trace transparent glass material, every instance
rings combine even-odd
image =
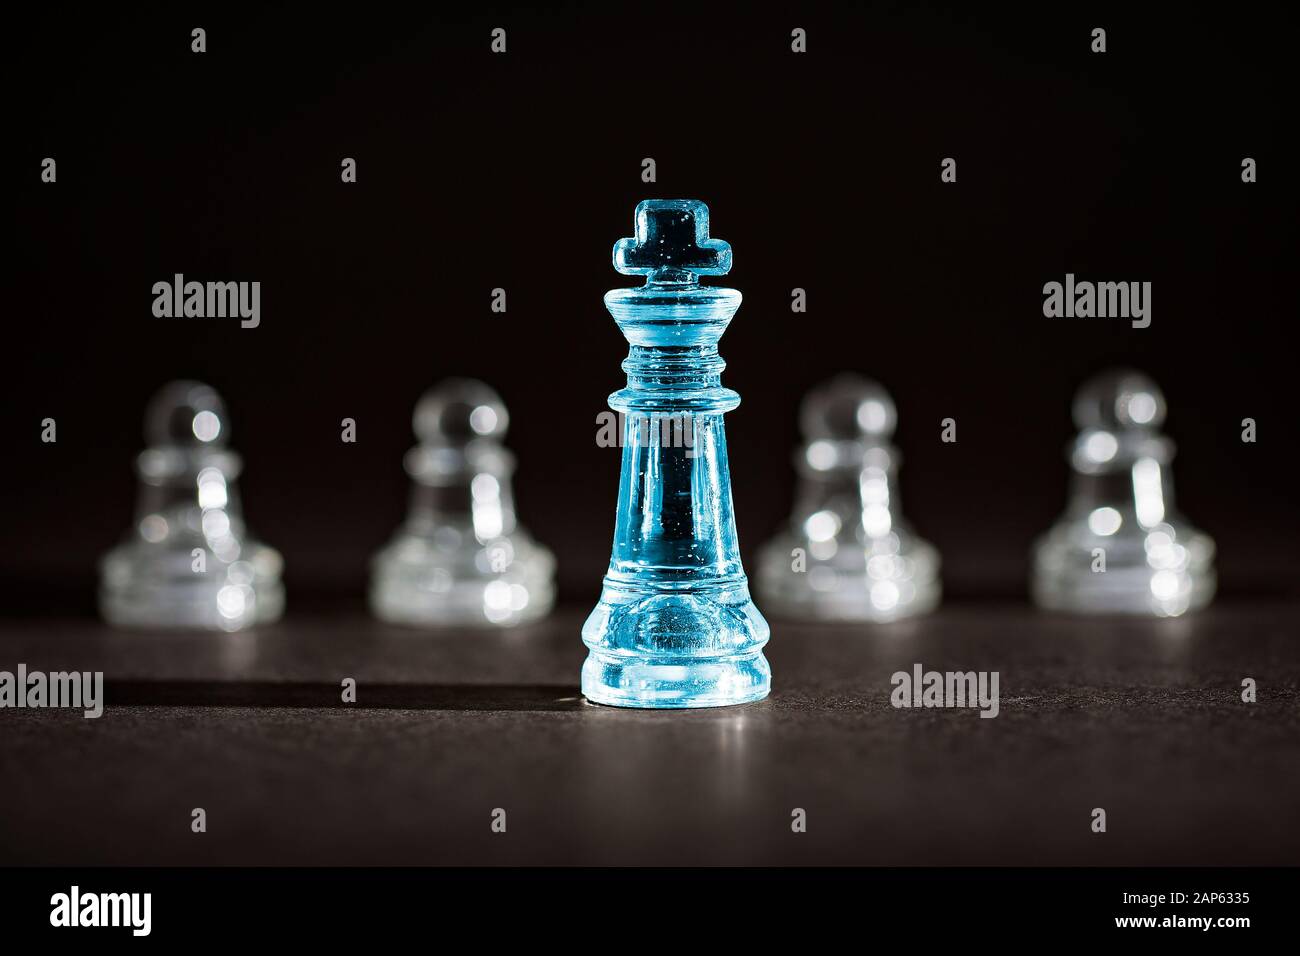
[[[766,607],[775,614],[797,619],[887,622],[931,611],[940,599],[939,556],[935,548],[917,536],[900,517],[896,474],[901,458],[889,441],[896,426],[896,409],[887,392],[875,382],[847,373],[813,390],[803,401],[800,420],[805,443],[795,459],[799,478],[794,512],[788,524],[760,551],[758,585]]]
[[[635,238],[620,240],[613,250],[618,272],[647,276],[644,287],[607,292],[604,302],[631,346],[624,362],[628,386],[610,396],[610,406],[624,415],[622,464],[611,559],[600,600],[581,630],[589,654],[582,671],[582,691],[588,699],[602,704],[651,708],[713,707],[759,700],[770,692],[770,669],[763,652],[770,629],[751,599],[740,557],[733,512],[723,414],[739,406],[739,396],[719,383],[725,364],[718,354],[718,342],[742,300],[737,290],[700,286],[699,276],[726,274],[732,261],[728,244],[708,237],[708,208],[693,200],[650,200],[636,206]]]
[[[135,525],[124,542],[110,551],[101,562],[100,608],[105,619],[114,625],[137,628],[166,628],[234,631],[277,619],[283,611],[282,562],[279,552],[250,538],[244,523],[236,483],[241,470],[240,457],[226,447],[230,430],[223,402],[213,388],[196,382],[180,381],[165,386],[151,402],[146,415],[146,449],[137,459],[139,482]]]
[[[420,443],[408,452],[404,465],[413,482],[408,518],[389,544],[374,557],[369,601],[376,617],[394,623],[417,626],[443,625],[501,627],[528,623],[547,615],[554,603],[554,558],[516,521],[511,482],[515,460],[502,443],[509,423],[506,407],[495,391],[475,379],[449,379],[425,394],[416,405],[413,428]]]
[[[1197,609],[1210,602],[1215,590],[1214,542],[1175,511],[1170,466],[1174,453],[1173,443],[1157,431],[1165,418],[1165,401],[1156,385],[1139,372],[1120,370],[1101,374],[1082,386],[1074,403],[1074,419],[1080,431],[1070,450],[1072,473],[1070,499],[1064,516],[1035,544],[1032,592],[1035,602],[1045,608],[1082,614],[1118,614],[1169,617]]]

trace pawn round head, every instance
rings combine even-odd
[[[426,392],[417,403],[413,419],[414,432],[420,441],[433,443],[452,442],[465,442],[478,438],[502,439],[505,435],[509,420],[507,410],[500,396],[483,382],[471,379],[448,379]]]
[[[897,419],[895,407],[887,391],[876,382],[857,375],[843,374],[811,391],[803,401],[800,415],[801,427],[805,438],[838,441],[868,440],[874,442],[886,441],[894,432]]]
[[[1157,428],[1164,422],[1166,411],[1165,400],[1160,390],[1150,378],[1138,371],[1126,369],[1116,369],[1101,373],[1088,380],[1077,392],[1073,406],[1073,417],[1077,427],[1111,430],[1139,428]]]
[[[218,393],[208,385],[193,381],[176,381],[165,386],[151,399],[146,412],[145,436],[149,446],[211,447],[226,446],[229,436],[229,425],[224,403]]]

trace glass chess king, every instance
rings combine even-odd
[[[611,559],[599,601],[581,630],[589,654],[582,670],[582,692],[591,701],[611,705],[652,708],[709,707],[757,701],[770,693],[770,669],[763,652],[770,627],[751,599],[740,557],[733,512],[723,414],[739,406],[739,394],[720,385],[724,366],[717,344],[742,301],[738,290],[700,285],[700,276],[727,274],[732,264],[729,244],[709,237],[709,208],[695,200],[646,200],[635,208],[635,236],[616,242],[612,261],[619,274],[646,276],[642,287],[614,289],[604,296],[605,304],[631,347],[623,364],[628,386],[609,396],[610,406],[623,417],[621,473]]]

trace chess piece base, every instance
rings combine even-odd
[[[517,530],[514,535],[479,546],[469,530],[460,531],[445,525],[430,533],[404,532],[376,557],[370,600],[373,613],[382,621],[409,626],[509,627],[537,621],[550,612],[554,602],[553,559],[548,551]],[[508,562],[501,571],[493,572],[494,562]],[[474,544],[461,546],[466,539]]]
[[[1045,609],[1080,614],[1172,617],[1200,609],[1209,603],[1216,589],[1212,539],[1185,526],[1175,537],[1171,525],[1163,525],[1149,536],[1134,535],[1112,538],[1091,535],[1082,521],[1058,526],[1036,545],[1032,594],[1034,602]],[[1098,571],[1094,549],[1101,549],[1105,556],[1105,571]]]
[[[770,693],[770,667],[761,652],[736,660],[711,660],[683,663],[659,663],[644,659],[621,659],[592,650],[582,668],[582,691],[589,701],[606,705],[640,708],[703,708],[735,705],[761,700]]]
[[[941,595],[938,554],[932,546],[899,528],[892,538],[875,540],[868,544],[835,542],[811,542],[789,533],[778,536],[761,551],[759,566],[760,595],[766,608],[777,616],[806,620],[886,623],[929,613],[938,605]],[[793,553],[802,549],[807,568],[799,572],[793,569]],[[827,557],[818,557],[814,549],[830,544],[835,548]]]
[[[235,631],[274,622],[284,613],[284,590],[279,576],[280,554],[265,545],[245,545],[242,559],[227,565],[209,554],[207,571],[195,572],[189,550],[151,547],[132,543],[117,547],[105,557],[99,599],[101,614],[112,625],[125,628]]]
[[[583,640],[591,651],[582,669],[582,692],[591,701],[610,705],[647,708],[684,708],[724,706],[752,702],[766,697],[770,690],[770,668],[762,650],[769,636],[769,626],[750,599],[744,581],[702,591],[646,592],[607,580],[602,598],[583,627]]]

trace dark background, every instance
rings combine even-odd
[[[762,8],[711,4],[384,13],[380,8],[52,10],[9,26],[7,139],[18,236],[4,342],[0,664],[105,672],[106,720],[50,708],[4,710],[0,739],[0,864],[463,864],[1282,865],[1300,860],[1300,705],[1296,649],[1295,272],[1290,23],[1258,7],[1142,13],[1091,3],[1042,11],[948,13],[930,6]],[[790,513],[798,402],[809,387],[846,368],[880,378],[899,404],[904,512],[943,551],[947,602],[935,615],[883,628],[778,623],[769,647],[775,691],[760,704],[680,713],[597,707],[580,698],[578,632],[609,558],[619,454],[593,441],[627,346],[600,302],[605,289],[632,283],[610,267],[611,243],[630,232],[635,202],[651,196],[706,200],[746,300],[721,346],[743,405],[728,418],[736,515],[746,560]],[[558,555],[564,608],[534,627],[487,633],[393,628],[369,618],[362,600],[370,558],[404,517],[411,410],[422,390],[453,373],[489,380],[510,404],[521,518]],[[1166,390],[1181,509],[1218,540],[1222,596],[1203,613],[1166,621],[1076,618],[1037,612],[1024,601],[1030,544],[1065,507],[1070,396],[1085,376],[1117,362],[1146,369]],[[130,527],[144,403],[166,380],[206,379],[227,397],[250,527],[286,555],[289,613],[279,625],[233,634],[115,631],[93,620],[97,559]],[[1085,279],[1153,282],[1153,324],[1043,318],[1041,286],[1071,271]],[[889,674],[915,665],[1002,674],[1000,719],[961,709],[893,709]],[[191,279],[261,281],[263,321],[154,319],[152,285],[179,271]],[[490,832],[491,808],[509,807],[509,836]],[[491,27],[508,29],[508,54],[489,53]],[[39,183],[42,157],[58,159],[58,184]],[[810,53],[789,52],[793,27],[808,29]],[[358,159],[359,183],[339,182],[342,157]],[[191,833],[191,808],[207,808],[211,832]],[[1089,53],[1092,27],[1107,28],[1109,52]],[[808,315],[788,311],[794,286],[808,290]],[[1259,161],[1259,183],[1240,182],[1242,156]],[[809,832],[791,833],[791,807],[808,809]],[[358,420],[358,444],[340,442],[341,418]],[[958,159],[958,183],[939,182],[944,156]],[[39,442],[44,417],[58,419],[58,444]],[[1258,444],[1238,440],[1246,416],[1259,420]],[[208,53],[190,53],[192,27],[207,29]],[[489,311],[495,286],[508,289],[507,315]],[[339,701],[343,676],[359,684],[357,704]],[[946,416],[958,419],[958,443],[939,442]],[[1237,890],[1230,880],[1160,889]],[[645,156],[658,161],[658,183],[639,180]],[[1109,812],[1105,836],[1089,827],[1093,807]],[[1241,701],[1244,677],[1259,681],[1257,703]]]
[[[611,243],[630,232],[634,203],[645,197],[699,197],[736,255],[728,283],[746,298],[721,347],[743,406],[728,418],[736,515],[747,561],[790,511],[798,400],[810,386],[845,368],[878,377],[899,404],[904,512],[942,550],[949,596],[1023,595],[1031,542],[1064,507],[1070,396],[1084,376],[1117,362],[1146,369],[1166,390],[1180,510],[1217,539],[1223,596],[1295,592],[1294,394],[1294,189],[1285,133],[1292,35],[1272,12],[1146,14],[1089,3],[1046,13],[799,7],[779,13],[713,2],[680,9],[644,5],[384,12],[372,8],[53,11],[10,29],[10,137],[18,244],[5,337],[2,579],[6,608],[92,612],[96,561],[129,527],[144,403],[168,379],[198,377],[224,393],[247,470],[241,486],[250,527],[286,555],[290,611],[315,597],[360,602],[370,557],[403,519],[411,409],[421,391],[450,374],[485,378],[510,405],[521,520],[558,555],[562,598],[592,603],[608,558],[619,455],[593,441],[606,395],[621,385],[626,345],[600,301],[605,289],[631,283],[610,266]],[[1070,272],[1091,280],[1153,281],[1153,324],[1043,318],[1041,286]],[[244,331],[236,320],[154,319],[151,286],[179,271],[191,279],[261,281],[262,326]],[[493,26],[508,29],[508,54],[488,52]],[[1241,418],[1258,419],[1258,444],[1239,442]],[[40,443],[40,419],[58,419],[58,444]],[[1108,29],[1108,53],[1089,53],[1092,27]],[[340,183],[341,158],[357,158],[359,183]],[[789,52],[793,27],[808,30],[810,53]],[[42,157],[58,160],[57,185],[39,182]],[[957,158],[958,183],[940,183],[940,159]],[[808,315],[790,314],[794,286],[808,290]],[[957,418],[958,443],[940,443],[940,419]],[[1259,183],[1240,182],[1242,157],[1258,160]],[[356,445],[339,441],[341,418],[360,423]],[[208,53],[190,53],[192,27],[207,29]],[[488,309],[495,286],[508,291],[506,315]],[[657,160],[658,183],[640,182],[642,158]]]

